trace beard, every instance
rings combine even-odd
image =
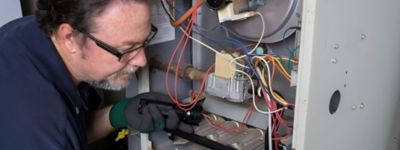
[[[94,87],[103,89],[108,90],[120,90],[128,86],[130,82],[130,81],[134,76],[134,74],[138,68],[138,67],[129,66],[124,69],[111,75],[105,79],[104,80],[96,81],[86,81],[88,84]]]

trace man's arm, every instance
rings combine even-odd
[[[100,139],[106,136],[115,130],[111,125],[110,121],[109,120],[109,113],[110,111],[112,106],[108,106],[90,113],[89,120],[89,125],[87,131],[87,135],[89,142],[90,143]]]

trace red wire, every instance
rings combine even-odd
[[[172,96],[169,88],[169,75],[172,62],[174,59],[178,49],[182,42],[184,38],[184,36],[181,36],[180,40],[174,50],[173,53],[172,53],[168,64],[166,73],[165,78],[165,85],[166,91],[169,97],[175,102],[176,102],[175,99],[176,98]]]
[[[181,51],[178,58],[178,61],[175,68],[174,85],[174,92],[176,99],[178,96],[177,92],[178,82],[177,84],[178,79],[179,71],[181,63],[182,58],[184,53],[185,52],[187,43],[189,38],[187,37],[189,36],[185,36],[185,42],[182,48],[181,47]],[[186,33],[191,34],[193,25],[196,15],[192,15],[192,16],[189,22],[188,27],[188,32]]]
[[[248,124],[248,122],[254,111],[254,109],[253,105],[250,105],[248,108],[248,109],[243,120],[239,125],[240,126],[236,127],[227,128],[222,125],[218,122],[215,121],[217,120],[210,119],[207,115],[203,115],[206,121],[213,127],[219,130],[232,134],[237,134],[248,128],[247,127],[246,124]]]
[[[203,80],[202,86],[199,91],[198,96],[194,98],[191,102],[187,104],[183,104],[178,100],[177,87],[178,74],[181,61],[183,55],[188,41],[188,36],[182,36],[173,53],[168,64],[167,68],[167,72],[165,78],[165,82],[166,90],[169,96],[172,100],[178,107],[179,108],[185,111],[187,111],[193,108],[197,103],[205,84],[206,78],[204,79]],[[169,88],[169,73],[171,66],[172,62],[175,57],[179,47],[180,47],[183,40],[184,38],[185,40],[185,41],[184,45],[181,50],[175,70],[174,87],[174,95],[173,97]],[[196,17],[197,8],[196,11],[194,11],[186,29],[184,30],[189,34],[191,34],[194,21]],[[213,66],[211,66],[207,72],[210,72]],[[188,107],[190,108],[185,108]]]
[[[247,122],[245,123],[240,123],[238,127],[235,127],[227,128],[222,125],[220,124],[222,123],[216,122],[216,121],[209,118],[210,117],[205,117],[206,121],[213,127],[219,130],[232,134],[237,134],[241,132],[246,129],[247,129],[247,125],[246,127]],[[250,117],[253,111],[253,109],[249,109],[252,107],[249,107],[248,112],[246,114],[245,118],[249,118],[249,115]],[[244,120],[249,120],[247,119],[246,119]]]
[[[188,108],[179,107],[178,105],[178,107],[184,111],[187,111],[193,109],[196,105],[199,100],[200,100],[201,94],[205,86],[207,79],[208,76],[214,67],[216,65],[213,65],[215,64],[211,65],[208,69],[206,73],[206,77],[204,78],[203,79],[201,84],[197,95],[193,100],[191,103],[191,106]]]
[[[174,59],[178,50],[179,47],[180,49],[180,46],[183,40],[186,38],[185,42],[185,46],[187,42],[187,36],[182,35],[180,40],[174,50],[168,64],[166,73],[165,78],[165,83],[166,91],[168,95],[179,108],[181,108],[182,106],[183,105],[184,108],[185,105],[183,104],[180,104],[178,98],[176,93],[173,97],[169,88],[169,74],[172,63],[172,62]],[[192,26],[188,25],[185,31],[188,33],[190,32],[190,27]]]

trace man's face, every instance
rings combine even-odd
[[[127,66],[122,70],[115,73],[107,77],[106,79],[98,81],[88,81],[86,82],[95,87],[110,90],[119,90],[124,88],[128,86],[129,84],[130,78],[131,80],[133,76],[135,71],[139,68],[137,67],[131,66]]]
[[[94,19],[94,27],[90,35],[115,48],[119,53],[123,53],[127,50],[138,48],[134,51],[126,54],[120,59],[97,45],[94,40],[90,38],[86,38],[85,46],[82,49],[81,60],[79,64],[81,64],[81,70],[85,77],[84,81],[96,87],[111,90],[119,90],[128,86],[130,80],[133,76],[135,71],[140,67],[145,66],[146,62],[144,48],[139,48],[150,34],[150,15],[149,8],[147,5],[139,3],[128,3],[114,2],[103,12],[98,17]]]

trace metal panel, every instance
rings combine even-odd
[[[377,1],[373,0],[340,0],[330,1],[304,0],[302,38],[300,55],[299,80],[296,104],[294,149],[299,150],[352,150],[357,149],[364,150],[399,149],[398,141],[400,120],[398,111],[400,104],[399,100],[400,96],[400,68],[396,65],[400,64],[400,50],[400,36],[398,28],[400,27],[400,8],[400,1],[392,0]],[[342,93],[339,107],[336,113],[330,114],[328,109],[330,98],[336,89]]]
[[[242,122],[245,115],[248,110],[250,104],[242,105],[244,104],[233,103],[221,98],[216,97],[208,95],[207,94],[206,100],[203,105],[205,111],[214,113],[215,114],[240,122]],[[249,119],[248,124],[255,127],[263,129],[266,129],[268,126],[268,116],[257,112],[253,112],[252,116]],[[261,100],[259,105],[266,105]]]

